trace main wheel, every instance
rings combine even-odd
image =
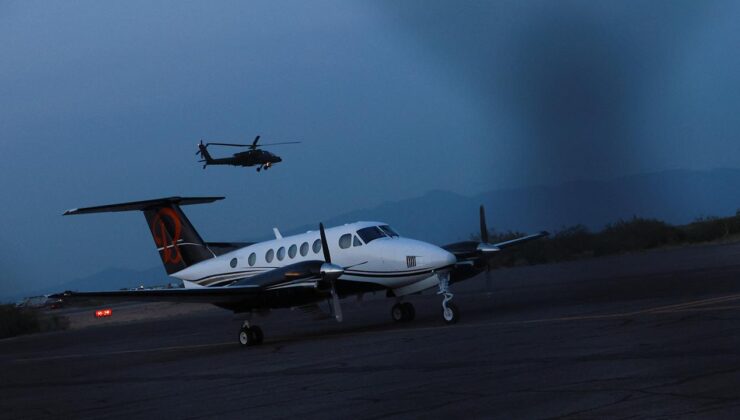
[[[401,305],[405,316],[403,320],[406,321],[413,321],[415,317],[415,309],[413,305],[409,302],[406,302]]]
[[[453,324],[459,321],[460,314],[459,310],[455,304],[450,302],[446,306],[443,311],[443,318],[446,324]]]
[[[244,347],[249,346],[255,344],[255,337],[250,327],[242,327],[239,334],[239,341],[240,345]]]
[[[258,326],[254,325],[250,328],[251,332],[254,339],[254,345],[258,345],[262,343],[264,337],[262,329]]]
[[[403,307],[402,304],[397,303],[395,304],[394,304],[391,310],[391,315],[394,322],[400,322],[405,320],[405,312],[406,312]]]

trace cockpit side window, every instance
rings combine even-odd
[[[399,237],[399,234],[393,229],[388,225],[382,225],[378,227],[384,232],[384,233],[390,237]]]
[[[364,228],[357,231],[357,233],[364,242],[366,244],[367,244],[374,240],[379,238],[386,237],[386,234],[376,226],[372,226],[370,227]]]
[[[363,245],[361,241],[360,240],[357,235],[354,235],[353,238],[353,247],[363,246],[361,245]]]

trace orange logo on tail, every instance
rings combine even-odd
[[[151,229],[154,240],[158,248],[162,248],[162,252],[161,256],[164,263],[178,263],[182,261],[182,257],[178,245],[181,233],[181,223],[177,214],[172,208],[162,208],[156,215],[153,220],[151,225]],[[169,218],[172,222],[174,231],[172,237],[172,242],[168,244],[168,237],[166,225],[164,219]]]

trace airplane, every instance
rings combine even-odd
[[[210,165],[223,165],[242,166],[246,167],[258,165],[257,172],[268,169],[275,164],[281,162],[282,158],[266,150],[259,147],[268,146],[290,144],[296,144],[301,142],[283,142],[257,145],[261,136],[257,135],[251,144],[218,143],[214,142],[204,144],[202,139],[198,145],[199,150],[196,153],[204,158],[198,162],[204,162],[203,169]],[[210,154],[207,148],[211,145],[225,146],[232,147],[245,147],[250,149],[246,151],[235,153],[231,157],[225,158],[213,158]]]
[[[73,215],[108,212],[135,211],[143,212],[166,272],[171,276],[181,280],[185,288],[176,289],[91,292],[64,292],[53,296],[64,300],[143,301],[204,302],[229,310],[244,318],[239,333],[239,343],[243,346],[259,345],[264,339],[262,328],[251,323],[252,314],[283,308],[317,308],[319,303],[329,302],[329,315],[341,322],[343,318],[340,299],[369,292],[385,292],[387,297],[396,299],[390,313],[394,322],[411,321],[415,316],[415,308],[403,298],[435,287],[442,298],[442,316],[445,323],[452,324],[459,320],[460,311],[452,301],[451,284],[470,278],[486,270],[491,257],[508,248],[549,235],[542,232],[499,243],[489,244],[484,209],[480,208],[481,241],[463,241],[441,247],[402,236],[385,222],[355,222],[325,229],[321,222],[318,230],[284,237],[274,228],[275,239],[256,243],[205,242],[182,211],[181,206],[208,203],[221,200],[225,197],[174,197],[67,210],[63,215]]]

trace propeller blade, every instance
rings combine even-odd
[[[324,254],[324,258],[327,263],[331,263],[331,259],[330,252],[328,247],[328,243],[326,239],[325,231],[323,223],[320,223],[320,235],[323,253]]]
[[[337,322],[342,322],[343,316],[339,298],[334,287],[333,281],[332,286],[331,292],[332,298],[332,311],[334,315]]]
[[[487,264],[485,275],[486,289],[486,293],[490,295],[492,292],[492,281],[491,274],[490,265]]]
[[[479,216],[480,220],[480,234],[481,242],[485,243],[489,243],[489,238],[488,231],[485,218],[485,212],[484,207],[482,204],[480,207],[480,212]]]

